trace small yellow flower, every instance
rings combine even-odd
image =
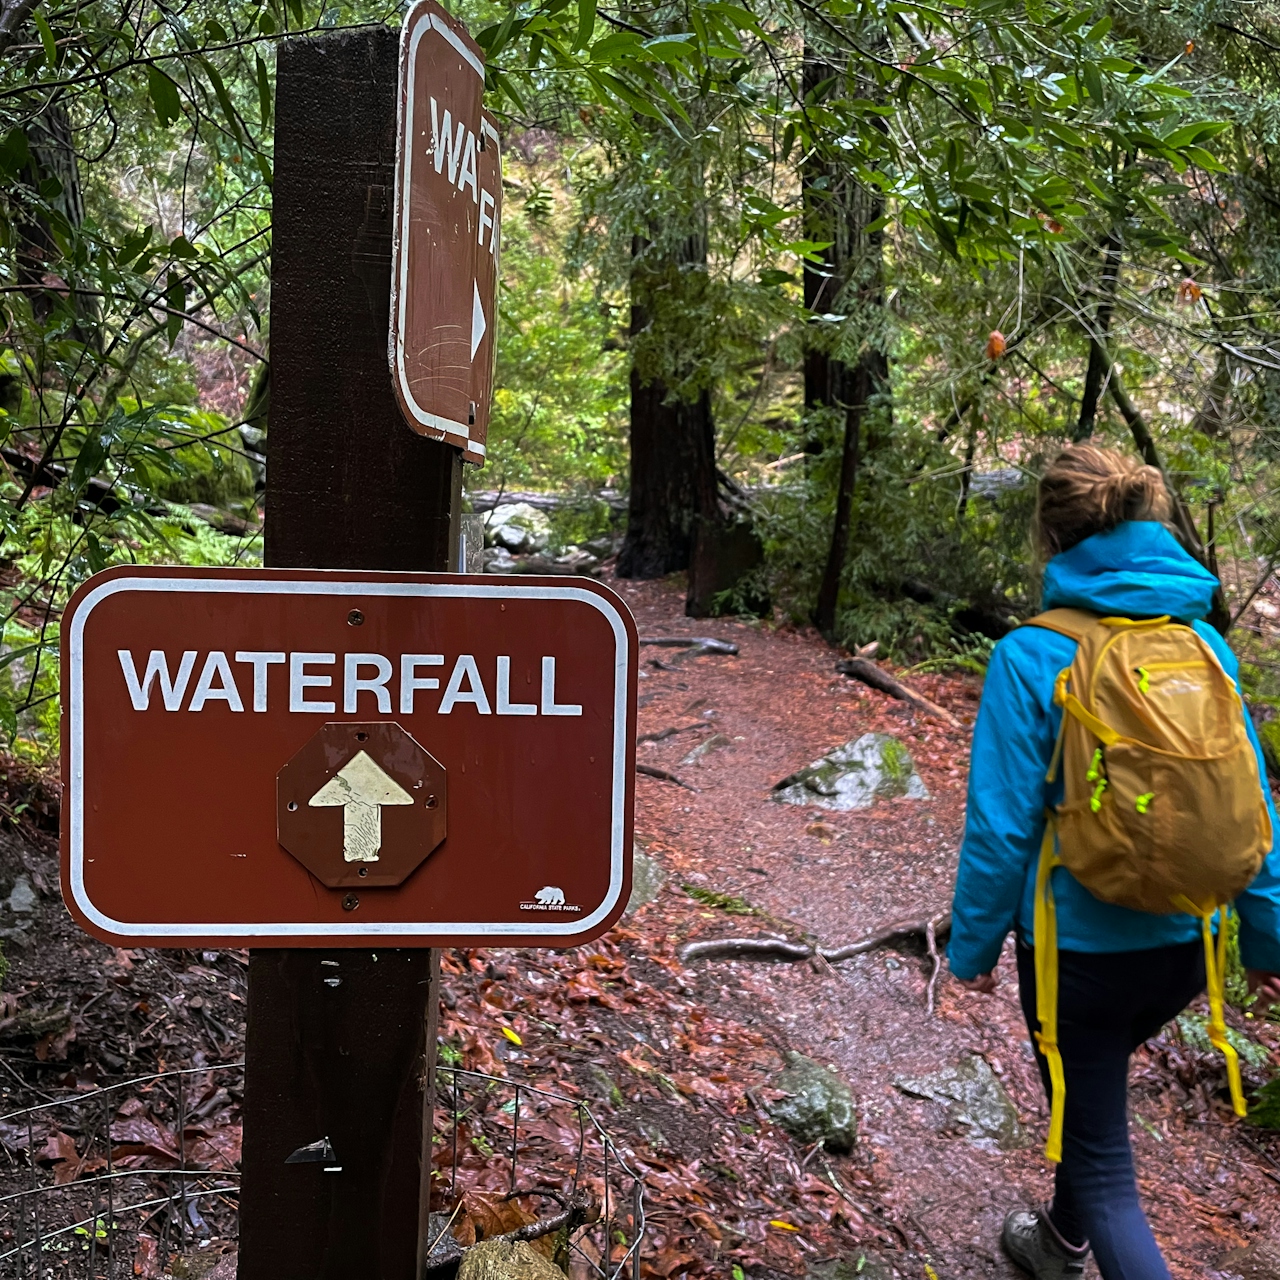
[[[520,1036],[508,1026],[502,1026],[502,1034],[511,1042],[517,1046],[522,1046],[523,1042]]]

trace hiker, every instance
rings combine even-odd
[[[1280,1001],[1280,857],[1272,851],[1276,820],[1257,736],[1235,690],[1238,662],[1220,635],[1205,622],[1218,584],[1171,532],[1172,503],[1159,472],[1110,450],[1075,444],[1050,464],[1039,485],[1034,535],[1044,566],[1043,616],[1017,628],[997,645],[989,665],[973,739],[965,833],[959,863],[948,957],[952,973],[969,991],[991,993],[1006,936],[1014,932],[1021,1003],[1052,1112],[1046,1153],[1057,1162],[1053,1200],[1044,1208],[1013,1211],[1005,1220],[1001,1242],[1012,1260],[1038,1280],[1082,1276],[1090,1249],[1105,1280],[1157,1280],[1170,1274],[1140,1205],[1128,1136],[1127,1077],[1130,1054],[1209,987],[1210,1037],[1226,1058],[1234,1106],[1244,1112],[1238,1069],[1221,1020],[1225,904],[1234,901],[1241,958],[1263,1005]]]

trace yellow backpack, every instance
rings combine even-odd
[[[1272,844],[1271,826],[1241,697],[1208,644],[1190,627],[1166,617],[1144,620],[1100,616],[1080,610],[1056,608],[1028,621],[1071,638],[1079,643],[1072,665],[1058,674],[1053,698],[1064,714],[1047,781],[1063,770],[1064,798],[1048,819],[1038,867],[1034,919],[1039,1043],[1051,1071],[1052,1105],[1046,1156],[1060,1161],[1065,1085],[1057,1037],[1058,953],[1051,871],[1062,865],[1099,900],[1157,914],[1190,913],[1202,919],[1210,1002],[1210,1040],[1225,1056],[1232,1099],[1237,1114],[1245,1114],[1237,1056],[1226,1038],[1223,998],[1227,906],[1256,876]],[[1223,908],[1216,949],[1211,920]]]

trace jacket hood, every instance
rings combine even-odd
[[[1159,522],[1126,522],[1107,532],[1093,535],[1048,562],[1044,573],[1042,610],[1061,607],[1081,608],[1106,615],[1153,617],[1168,615],[1188,623],[1206,617],[1218,580],[1184,551],[1172,534]]]

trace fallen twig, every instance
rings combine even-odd
[[[754,938],[736,937],[689,942],[677,950],[677,956],[684,965],[695,959],[773,959],[802,962],[815,956],[830,963],[836,963],[892,944],[895,940],[916,937],[923,938],[928,945],[931,934],[933,945],[930,953],[941,966],[936,944],[938,938],[947,936],[950,929],[950,914],[945,914],[925,920],[912,920],[895,922],[859,940],[834,948],[793,942],[772,937]]]
[[[500,1237],[512,1241],[532,1241],[567,1227],[571,1230],[585,1223],[598,1221],[599,1209],[587,1191],[578,1191],[572,1196],[568,1205],[558,1213],[526,1224]]]
[[[953,714],[903,683],[882,668],[864,658],[856,657],[836,663],[836,671],[900,700],[914,704],[942,719],[953,727],[959,728],[963,725]]]
[[[739,652],[738,646],[730,642],[710,637],[639,637],[640,645],[675,648],[696,648],[705,653],[729,656],[736,656]]]
[[[668,771],[651,765],[637,763],[635,766],[636,772],[657,779],[671,782],[691,791],[698,790]]]

